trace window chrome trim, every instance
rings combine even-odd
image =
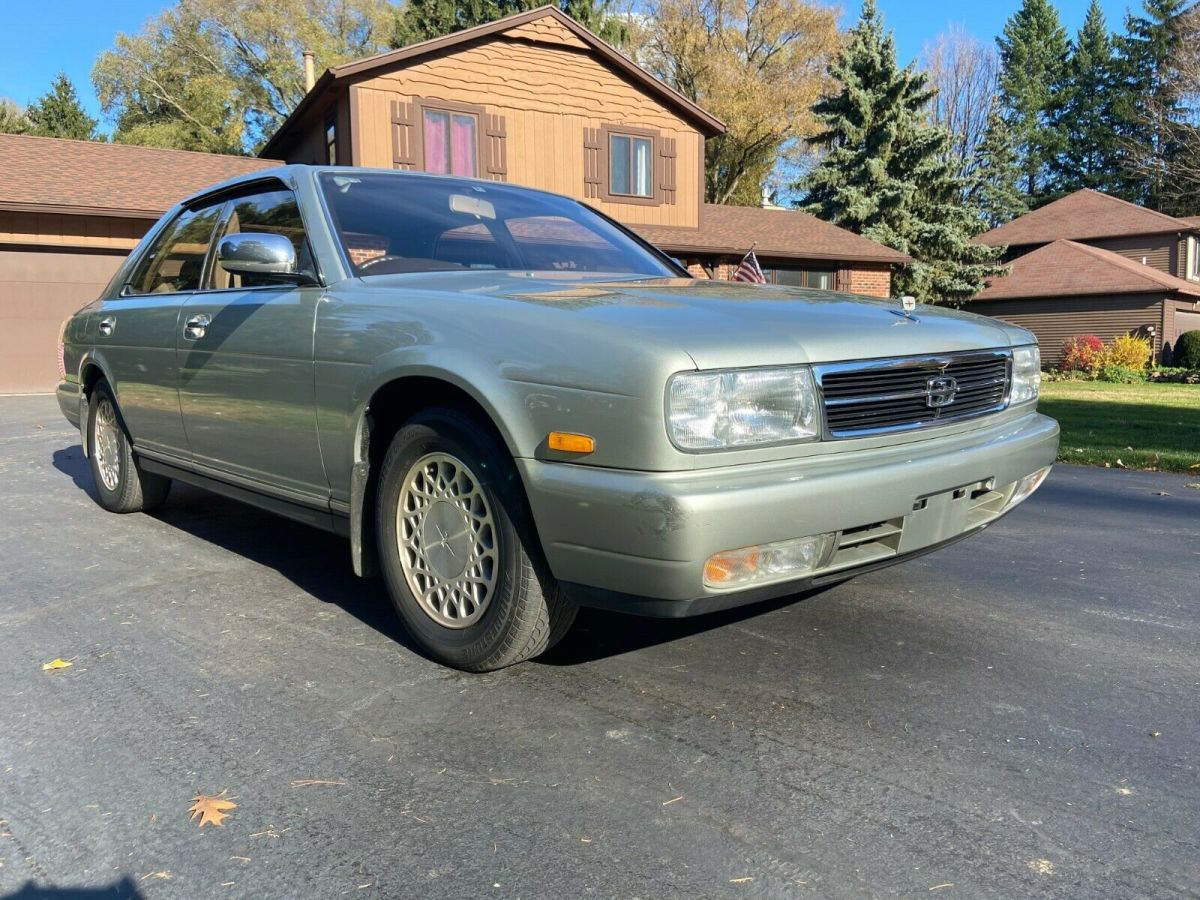
[[[822,430],[821,440],[834,441],[913,431],[944,425],[952,425],[1001,412],[1009,407],[1013,380],[1012,348],[956,352],[941,354],[816,364],[812,366],[820,404]],[[842,405],[835,401],[826,402],[823,377],[827,374],[870,371],[888,372],[911,368],[916,369],[936,368],[944,372],[950,364],[995,359],[1005,359],[1005,392],[1001,403],[969,414],[945,418],[934,416],[905,424],[840,430],[835,435],[828,425],[827,407]],[[897,396],[893,393],[879,395],[879,400]]]

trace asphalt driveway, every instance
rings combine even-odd
[[[1039,495],[981,536],[920,560],[802,598],[696,620],[666,623],[585,611],[574,634],[549,658],[487,676],[461,675],[426,660],[406,646],[379,583],[353,577],[344,541],[182,486],[160,515],[110,516],[95,504],[77,439],[48,398],[0,398],[0,897],[533,897],[1197,896],[1200,888],[1200,492],[1183,477],[1059,466]],[[237,804],[222,827],[199,827],[187,817],[194,794],[224,791]],[[42,664],[59,656],[72,667],[45,673]]]

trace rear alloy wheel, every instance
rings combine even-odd
[[[376,530],[381,564],[392,600],[408,631],[425,650],[441,662],[467,671],[492,671],[541,654],[569,628],[577,607],[564,597],[545,566],[512,459],[483,427],[456,409],[424,412],[408,422],[395,436],[382,465],[377,493]]]
[[[89,410],[87,436],[91,469],[100,504],[109,511],[123,513],[154,510],[165,502],[170,488],[170,479],[143,471],[134,453],[110,387],[106,381],[101,380],[94,385],[89,396]]]

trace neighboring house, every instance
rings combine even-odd
[[[60,326],[69,315],[98,295],[131,249],[165,210],[186,196],[217,181],[275,165],[267,160],[92,142],[0,134],[0,393],[51,391],[59,379],[54,352]]]
[[[1179,333],[1200,328],[1200,218],[1182,219],[1158,213],[1086,188],[1067,196],[979,236],[976,242],[1007,247],[1005,259],[1012,267],[1011,274],[994,280],[967,305],[968,311],[994,316],[1032,330],[1041,342],[1043,361],[1050,366],[1058,363],[1064,341],[1076,335],[1093,334],[1107,341],[1121,334],[1135,333],[1151,338],[1157,359],[1167,359]]]
[[[723,123],[652,76],[552,6],[333,68],[324,73],[263,150],[264,160],[109,144],[0,134],[0,393],[52,390],[58,379],[53,352],[60,324],[70,313],[97,295],[124,257],[159,216],[178,200],[214,182],[274,165],[276,160],[455,173],[542,188],[578,198],[630,227],[685,263],[696,276],[727,278],[752,245],[771,282],[888,296],[893,268],[910,260],[898,252],[797,211],[713,206],[703,203],[704,141],[724,132]],[[366,243],[355,252],[367,257],[385,252]]]
[[[723,124],[553,7],[544,7],[334,68],[325,72],[264,148],[264,155],[302,163],[332,163],[471,175],[555,191],[588,202],[678,258],[697,276],[728,277],[752,245],[772,282],[889,296],[892,269],[909,261],[906,255],[800,212],[704,204],[704,142],[725,132]]]

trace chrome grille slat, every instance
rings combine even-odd
[[[1006,350],[995,350],[820,365],[814,367],[821,388],[826,437],[835,439],[937,426],[1002,410],[1006,407],[1011,378],[1011,353]],[[949,376],[957,383],[953,401],[942,407],[929,405],[929,378],[942,375]]]

